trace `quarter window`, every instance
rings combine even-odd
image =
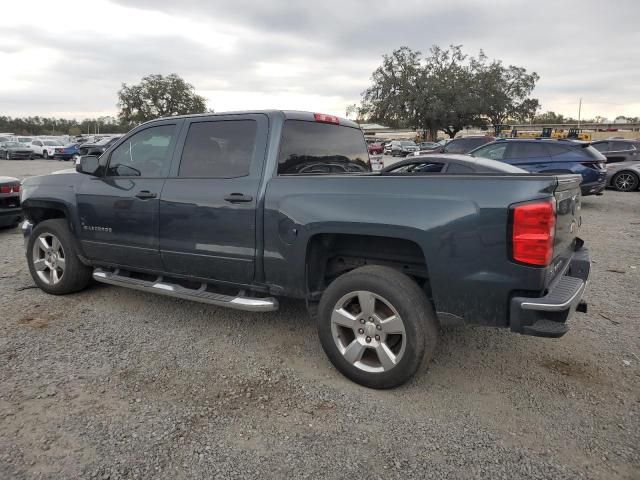
[[[256,120],[230,120],[222,121],[197,122],[190,125],[180,163],[179,176],[184,177],[227,178],[234,178],[248,175],[255,148],[257,127]]]
[[[107,176],[162,177],[167,175],[171,158],[171,143],[175,130],[175,125],[162,125],[145,129],[128,138],[114,150],[111,156],[107,170]]]
[[[544,145],[542,143],[522,142],[512,142],[510,145],[510,149],[508,154],[508,158],[515,159],[535,158],[544,157],[548,157],[548,155]]]

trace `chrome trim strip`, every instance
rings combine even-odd
[[[552,304],[529,302],[523,302],[520,307],[525,310],[553,311],[561,311],[569,308],[572,303],[576,300],[576,298],[580,299],[586,287],[586,282],[583,282],[579,289],[566,301],[560,304]]]

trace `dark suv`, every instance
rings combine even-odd
[[[583,196],[601,194],[606,185],[606,158],[588,143],[569,140],[539,139],[501,139],[473,150],[469,155],[503,161],[534,173],[573,173],[582,175],[581,191]]]

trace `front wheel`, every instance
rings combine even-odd
[[[91,280],[92,272],[91,268],[82,264],[79,258],[75,240],[72,235],[65,219],[51,219],[39,223],[34,229],[27,244],[27,259],[30,272],[33,279],[39,288],[48,293],[58,295],[66,294],[78,291],[86,287]]]
[[[343,374],[355,382],[371,388],[391,388],[403,384],[415,374],[425,357],[431,359],[435,350],[438,334],[438,323],[437,318],[425,294],[415,281],[402,273],[389,267],[364,266],[339,277],[330,284],[323,294],[318,309],[318,330],[322,347],[332,363]]]
[[[9,151],[7,151],[5,155],[6,160],[11,160],[11,155]]]
[[[637,189],[640,182],[639,177],[633,173],[626,171],[617,173],[612,180],[612,184],[616,190],[623,192],[628,192],[633,191]]]
[[[47,160],[49,157],[48,151],[44,150],[42,155],[43,159]]]

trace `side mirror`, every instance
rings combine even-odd
[[[91,175],[95,175],[98,169],[99,165],[98,157],[93,155],[89,155],[85,156],[81,156],[76,162],[76,172]]]

